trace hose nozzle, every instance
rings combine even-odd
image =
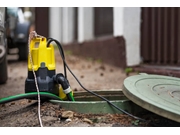
[[[63,91],[66,95],[68,99],[68,100],[73,101],[74,101],[74,99],[72,95],[72,91],[69,84],[68,80],[66,79],[62,73],[58,73],[60,74],[56,74],[53,78],[54,81],[62,86]]]

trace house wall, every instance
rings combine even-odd
[[[49,9],[48,7],[38,8],[40,7],[36,8],[35,9],[35,14],[36,12],[35,17],[35,26],[36,32],[41,34],[42,35],[46,37],[49,37],[49,28],[48,30],[49,24]]]
[[[77,35],[77,44],[85,46],[89,46],[97,48],[92,50],[99,52],[97,45],[101,43],[98,41],[102,41],[101,45],[104,44],[104,46],[101,50],[103,55],[108,55],[108,49],[110,48],[114,48],[114,54],[119,55],[119,60],[117,56],[116,59],[118,60],[114,60],[117,66],[123,67],[128,66],[135,66],[139,64],[140,64],[140,14],[141,10],[140,7],[113,7],[113,30],[112,35],[108,35],[112,38],[102,38],[100,39],[102,40],[97,40],[97,38],[94,33],[94,8],[92,7],[78,7],[78,14],[76,19],[75,18],[74,9],[73,7],[65,8],[61,8],[61,7],[54,9],[54,7],[50,8],[50,17],[55,19],[49,19],[50,23],[49,27],[50,31],[50,37],[56,37],[65,45],[63,46],[69,45],[68,47],[63,47],[65,48],[69,48],[70,50],[70,45],[75,45],[74,44],[75,38],[74,30],[77,26],[78,28]],[[121,43],[119,45],[121,49],[116,49],[114,42],[117,38],[118,39],[117,43]],[[84,54],[88,54],[90,50],[85,47],[83,50],[85,52]],[[108,43],[110,43],[105,45],[105,40],[107,42],[107,39],[109,39],[109,41],[113,41],[113,42],[108,42]],[[75,21],[77,18],[77,25],[79,25],[74,27]],[[83,48],[81,47],[80,46],[78,51],[82,51],[80,48]],[[78,53],[76,54],[83,54],[84,53],[76,52]],[[96,44],[93,40],[98,42],[98,44]],[[99,57],[103,58],[99,53]],[[123,57],[124,59],[122,63],[121,62]],[[119,41],[123,41],[124,42],[119,42]],[[57,16],[59,16],[59,20]],[[113,53],[113,49],[111,50]],[[116,63],[120,63],[122,64],[118,64]],[[107,51],[104,50],[107,49]],[[72,49],[75,50],[77,49]]]
[[[108,35],[112,35],[113,33],[113,7],[94,7],[93,11],[94,9],[94,36],[97,37],[101,37],[103,34],[103,36]]]
[[[158,65],[169,66],[179,66],[180,64],[180,35],[180,24],[179,26],[180,20],[180,8],[178,7],[143,7],[142,10],[142,21],[143,19],[141,26],[141,54],[143,61],[144,64]]]
[[[114,7],[113,13],[114,19],[114,29],[113,34],[115,37],[119,36],[123,36],[125,40],[125,42],[126,62],[127,66],[135,66],[140,64],[140,22],[141,18],[140,13],[141,15],[141,11],[140,7]]]

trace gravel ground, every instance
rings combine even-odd
[[[127,115],[123,114],[82,114],[61,108],[60,105],[54,104],[50,102],[41,102],[41,116],[42,122],[44,127],[143,127],[166,126],[180,126],[180,124],[161,117],[150,112],[146,110],[140,114],[138,116],[147,120],[147,122],[142,122],[135,119]],[[125,73],[122,69],[106,64],[99,60],[93,60],[89,58],[88,59],[75,56],[70,52],[66,52],[65,56],[66,56],[67,63],[77,77],[80,81],[87,89],[94,90],[100,90],[121,89],[123,84],[123,80],[127,77]],[[0,127],[38,127],[40,126],[38,118],[38,105],[36,100],[24,99],[0,105]],[[0,98],[14,95],[24,93],[24,86],[25,80],[27,76],[27,62],[17,61],[17,56],[8,56],[8,80],[6,84],[0,85]],[[68,71],[68,79],[72,89],[74,92],[83,90],[76,81]],[[56,54],[56,73],[63,73],[62,61],[57,51]]]

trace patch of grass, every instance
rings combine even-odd
[[[86,60],[92,62],[102,63],[103,62],[102,59],[95,59],[91,57],[87,57]]]
[[[88,62],[89,61],[92,62],[93,60],[93,58],[92,57],[88,57],[86,58]]]
[[[132,121],[132,124],[136,126],[137,126],[141,123],[140,122],[139,120],[134,120],[136,121]]]
[[[133,68],[127,67],[125,70],[126,73],[129,73],[133,71]]]
[[[124,69],[126,70],[125,71],[126,75],[129,75],[129,73],[133,72],[133,68],[129,67],[128,67]]]
[[[96,62],[98,63],[102,63],[102,59],[97,59]]]
[[[66,50],[65,53],[65,55],[72,55],[73,54],[72,51],[68,50]]]

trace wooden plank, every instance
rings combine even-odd
[[[174,57],[175,51],[175,37],[174,39],[175,35],[175,20],[174,22],[175,18],[174,16],[175,16],[174,8],[170,8],[170,56],[171,62],[169,63],[173,64],[175,60],[175,55]]]
[[[161,16],[162,9],[159,7],[157,10],[157,63],[160,64],[161,64],[162,59],[161,58],[163,52],[162,47],[162,42],[161,38],[163,37],[161,37],[162,31],[161,27],[162,21],[162,14]]]
[[[155,57],[156,53],[155,50],[156,52],[156,48],[155,37],[156,39],[155,34],[155,16],[156,12],[155,11],[155,7],[151,8],[151,45],[152,49],[151,54],[151,59],[152,61],[150,62],[155,63],[156,59],[156,55]]]
[[[180,24],[179,26],[180,22],[180,9],[178,6],[177,13],[177,23],[178,21],[177,25],[178,23],[177,28],[177,64],[180,65]]]
[[[142,8],[142,18],[143,20],[141,24],[141,33],[142,31],[141,38],[141,54],[143,58],[143,61],[147,62],[150,61],[150,54],[151,56],[150,51],[151,53],[150,48],[151,50],[150,44],[150,40],[149,35],[150,37],[149,33],[150,35],[149,31],[150,31],[149,27],[150,23],[149,18],[149,8]]]
[[[163,63],[166,64],[167,64],[168,60],[168,52],[167,54],[168,49],[168,45],[167,41],[168,37],[167,32],[168,34],[168,9],[169,8],[165,7],[163,13],[164,18],[163,21],[163,31],[164,29],[163,36],[163,49],[164,47],[163,54]]]

